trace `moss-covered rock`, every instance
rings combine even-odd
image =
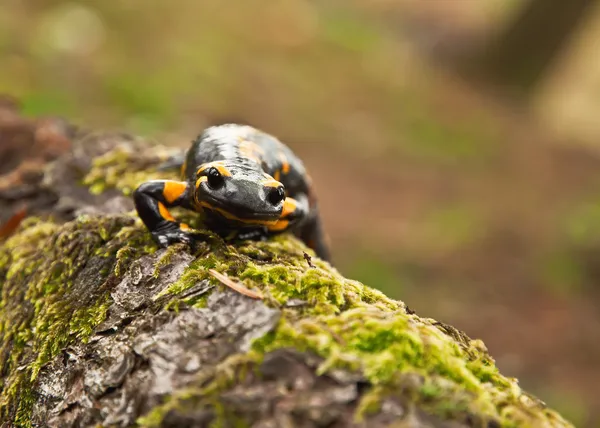
[[[501,375],[481,340],[472,340],[453,327],[413,314],[403,302],[392,300],[373,288],[346,278],[327,263],[314,258],[310,267],[303,255],[312,252],[292,236],[281,236],[266,242],[226,242],[208,231],[193,255],[182,245],[158,250],[132,211],[108,215],[99,207],[95,215],[82,215],[62,224],[49,219],[28,219],[11,238],[0,244],[0,322],[1,416],[4,423],[19,426],[94,426],[98,424],[125,426],[382,426],[395,422],[411,426],[563,427],[571,425],[540,401],[521,390],[516,380]],[[113,188],[127,195],[137,183],[149,178],[177,176],[177,171],[161,171],[158,166],[170,151],[161,147],[145,148],[143,160],[134,149],[119,147],[95,159],[81,181],[97,194]],[[210,272],[218,272],[262,298],[248,297],[228,288]],[[194,214],[179,212],[193,227],[202,228]]]

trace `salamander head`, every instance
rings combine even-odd
[[[196,204],[212,217],[229,224],[240,226],[270,225],[278,220],[282,212],[285,195],[285,188],[282,184],[263,172],[260,168],[227,161],[216,161],[201,165],[198,169],[196,175],[194,200]]]

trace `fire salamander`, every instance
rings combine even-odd
[[[208,128],[194,140],[186,156],[180,159],[182,181],[156,180],[145,182],[136,189],[133,196],[137,212],[157,243],[163,248],[179,241],[193,246],[194,236],[188,225],[178,222],[168,211],[169,207],[179,206],[202,214],[204,225],[224,237],[233,235],[239,239],[265,239],[269,236],[291,230],[324,260],[329,260],[330,256],[310,179],[301,160],[296,157],[291,150],[276,138],[250,126],[227,124]]]

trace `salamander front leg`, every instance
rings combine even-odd
[[[137,188],[133,194],[134,204],[139,216],[148,229],[151,233],[154,239],[160,246],[165,247],[178,242],[189,244],[191,246],[193,243],[193,235],[189,231],[189,226],[175,220],[166,207],[182,206],[190,209],[188,202],[189,198],[189,187],[187,183],[167,180],[156,180],[144,183]]]

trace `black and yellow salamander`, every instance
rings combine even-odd
[[[194,140],[184,159],[180,160],[182,181],[156,180],[145,182],[136,189],[133,195],[135,206],[139,216],[158,244],[164,247],[177,242],[193,244],[195,238],[188,225],[178,222],[167,209],[178,206],[203,214],[205,226],[223,236],[231,236],[232,232],[239,239],[265,239],[269,236],[287,231],[291,231],[309,246],[322,259],[329,260],[330,256],[311,181],[301,160],[286,146],[273,136],[252,127],[232,124],[209,127]]]

